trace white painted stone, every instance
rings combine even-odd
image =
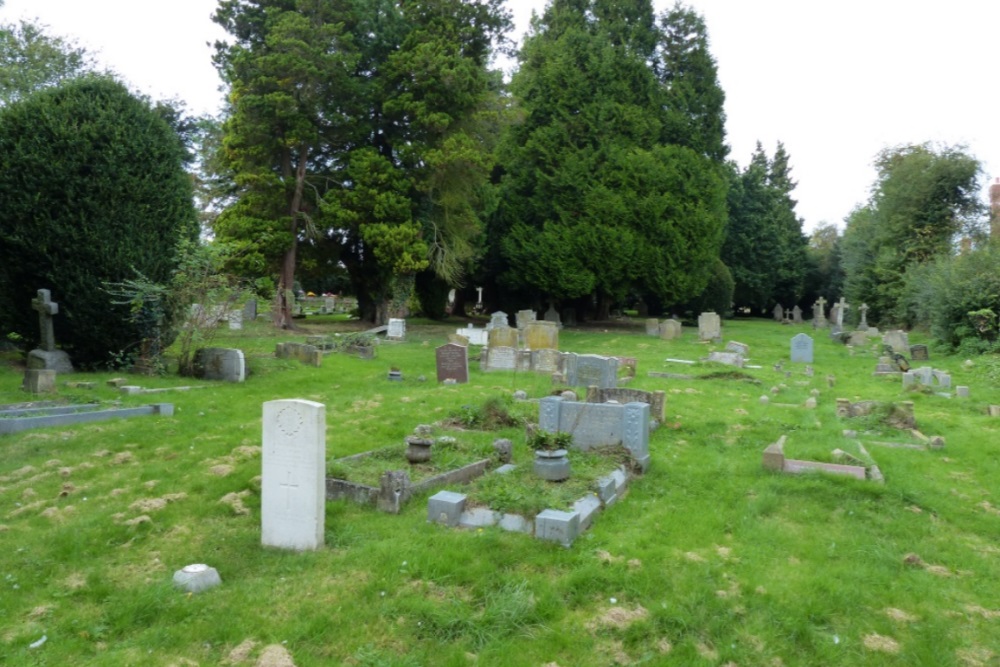
[[[325,404],[301,399],[267,401],[263,405],[262,501],[262,541],[263,545],[298,550],[315,550],[324,544],[325,511],[325,465],[326,453],[325,430]]]

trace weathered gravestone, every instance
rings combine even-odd
[[[863,331],[867,331],[868,327],[867,319],[866,318],[869,307],[863,302],[859,308],[860,316],[860,321],[858,325],[857,329]]]
[[[33,394],[46,393],[54,393],[56,390],[56,371],[49,369],[26,369],[22,384],[22,390]]]
[[[535,311],[526,309],[525,310],[521,310],[516,313],[516,326],[518,329],[522,329],[528,325],[528,324],[537,320]]]
[[[326,420],[324,404],[298,399],[269,401],[263,404],[263,435],[261,497],[262,545],[297,550],[315,550],[324,545],[325,509]]]
[[[647,469],[650,461],[649,442],[650,405],[646,403],[611,404],[605,403],[586,403],[567,401],[560,397],[550,396],[541,399],[539,405],[539,429],[548,432],[566,432],[572,434],[572,447],[585,451],[592,448],[620,444],[627,448],[634,459],[643,470]]]
[[[246,376],[245,359],[244,354],[240,349],[220,348],[203,348],[196,351],[194,361],[195,375],[200,378],[210,380],[219,380],[233,382],[243,382]]]
[[[559,332],[558,328],[554,323],[544,321],[540,322],[536,321],[528,324],[524,329],[523,335],[524,339],[524,347],[531,350],[548,349],[559,349]]]
[[[450,343],[436,348],[436,367],[438,383],[447,380],[453,380],[459,383],[467,383],[469,375],[468,362],[468,348],[463,346]]]
[[[553,373],[559,372],[561,368],[562,354],[558,350],[552,349],[531,350],[531,369],[537,372]]]
[[[706,312],[699,315],[698,319],[699,333],[699,340],[706,341],[721,338],[721,320],[719,315],[713,312]]]
[[[313,345],[291,342],[282,342],[276,344],[275,357],[281,359],[294,358],[305,364],[320,367],[322,363],[323,355],[321,350]]]
[[[822,296],[814,303],[813,310],[813,326],[816,328],[827,328],[828,323],[825,312],[825,304],[828,302]]]
[[[53,370],[59,373],[73,373],[73,366],[67,353],[56,349],[53,321],[53,316],[59,312],[58,304],[51,301],[50,290],[46,289],[38,289],[36,298],[31,301],[32,308],[39,313],[40,335],[39,348],[30,351],[27,360],[28,369],[36,370],[40,369]]]
[[[792,322],[795,324],[803,324],[802,313],[801,308],[797,305],[795,305],[792,310]]]
[[[388,321],[388,328],[386,333],[387,339],[400,340],[404,340],[406,333],[406,323],[404,319],[394,318],[390,318]]]
[[[895,330],[884,333],[882,340],[883,344],[891,347],[894,353],[901,354],[908,352],[909,348],[908,334],[901,330]]]
[[[837,304],[837,313],[834,319],[836,325],[842,328],[843,326],[843,321],[845,312],[850,308],[850,305],[846,303],[845,298],[842,296]]]
[[[791,339],[790,357],[792,362],[799,363],[814,363],[813,349],[814,343],[811,337],[803,333],[799,333]]]
[[[250,321],[256,320],[257,316],[257,298],[251,298],[244,304],[243,311],[243,319]]]
[[[491,319],[489,323],[486,327],[488,331],[498,327],[509,327],[509,319],[507,314],[502,311],[497,311],[491,314]]]
[[[706,359],[706,361],[730,365],[742,368],[745,362],[743,355],[739,352],[721,351],[712,351]]]
[[[776,304],[773,310],[773,319],[778,322],[782,322],[784,320],[785,316],[783,307],[779,304]]]
[[[659,324],[659,335],[662,340],[669,340],[680,339],[682,334],[682,324],[677,320],[671,319],[667,319]]]
[[[488,348],[501,347],[518,348],[518,330],[505,325],[502,326],[498,325],[489,331],[488,336]]]
[[[924,361],[929,360],[929,352],[928,345],[918,344],[910,347],[910,353],[912,361]]]
[[[455,333],[466,338],[470,344],[481,346],[487,345],[488,341],[488,336],[489,330],[475,328],[471,323],[465,328],[456,328]]]
[[[516,370],[517,349],[515,347],[494,345],[491,343],[483,353],[485,360],[483,366],[483,370],[489,371],[498,370]]]
[[[233,310],[228,313],[228,324],[230,330],[242,330],[243,326],[243,310]]]
[[[544,321],[554,323],[558,328],[562,328],[562,323],[561,318],[559,312],[555,310],[554,306],[550,303],[549,307],[546,311],[543,316]]]
[[[617,387],[617,375],[619,362],[617,358],[590,354],[581,355],[570,353],[564,357],[566,384],[573,386],[589,386],[593,385],[602,388]]]
[[[646,334],[650,336],[658,336],[660,331],[660,325],[659,321],[655,318],[650,318],[645,320],[645,324]]]

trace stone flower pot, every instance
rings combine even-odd
[[[434,441],[433,439],[414,436],[407,436],[405,440],[407,445],[405,455],[408,461],[412,464],[430,461],[431,457],[431,447]]]
[[[559,449],[555,450],[536,450],[535,454],[534,469],[535,474],[547,481],[562,481],[566,479],[570,476],[570,462],[569,462],[566,449]]]

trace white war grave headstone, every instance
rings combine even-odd
[[[31,301],[32,308],[39,313],[40,335],[40,344],[38,348],[29,352],[27,366],[29,370],[53,370],[59,373],[73,373],[73,366],[67,353],[56,349],[54,333],[53,316],[59,312],[58,304],[51,301],[51,294],[49,289],[38,289],[36,298]]]
[[[405,319],[393,318],[388,319],[388,326],[386,335],[388,339],[401,340],[405,339],[406,331],[406,323]]]
[[[263,404],[263,434],[261,508],[263,545],[296,550],[315,550],[324,545],[325,511],[326,427],[325,404],[301,399],[268,401]]]

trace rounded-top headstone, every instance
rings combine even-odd
[[[518,390],[514,392],[513,397],[516,400],[527,400],[527,393],[522,390]]]
[[[205,564],[191,564],[175,572],[173,576],[173,581],[174,585],[192,593],[197,593],[212,588],[221,584],[221,579],[216,569]]]

